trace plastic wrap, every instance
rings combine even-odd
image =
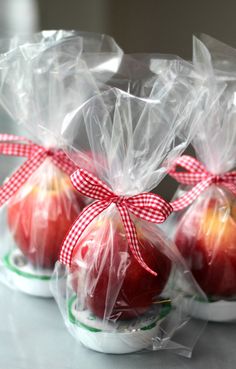
[[[156,82],[158,76],[168,81],[170,77],[167,72],[180,75],[187,80],[188,78],[188,83],[192,84],[199,80],[201,75],[199,74],[193,69],[191,64],[174,55],[156,54],[123,54],[119,59],[119,63],[117,63],[117,68],[113,68],[113,72],[108,80],[104,82],[104,75],[107,75],[107,69],[109,65],[105,63],[97,69],[96,73],[93,74],[100,91],[104,91],[112,87],[118,88],[138,97],[149,97]]]
[[[21,45],[28,44],[35,44],[37,52],[39,47],[45,48],[57,44],[66,39],[74,40],[74,48],[76,45],[78,38],[80,38],[80,47],[77,48],[78,56],[82,50],[83,55],[81,56],[86,63],[92,74],[100,73],[101,68],[103,71],[103,81],[105,73],[107,78],[113,73],[117,71],[121,59],[123,55],[123,51],[117,44],[113,38],[108,35],[75,30],[48,30],[28,35],[17,35],[14,37],[7,39],[2,39],[0,43],[1,48],[0,49],[1,52],[9,51]]]
[[[127,236],[127,230],[122,222],[117,206],[113,201],[91,221],[80,237],[74,235],[72,241],[74,246],[71,265],[66,267],[61,262],[57,262],[51,284],[53,293],[69,330],[75,338],[87,347],[94,350],[107,353],[127,353],[147,349],[155,350],[170,349],[188,357],[205,323],[197,329],[186,312],[191,305],[191,300],[184,298],[189,295],[204,299],[204,295],[196,285],[174,245],[156,224],[143,220],[130,212],[132,221],[136,228],[139,250],[144,261],[157,275],[156,277],[139,264],[132,251]],[[98,195],[99,191],[112,191],[114,197],[129,201],[153,189],[164,177],[171,161],[183,151],[193,133],[196,122],[192,115],[197,93],[186,80],[178,78],[174,73],[158,77],[148,98],[139,98],[118,89],[111,89],[90,99],[87,103],[67,115],[62,127],[62,138],[67,154],[78,164],[77,157],[86,151],[93,152],[88,160],[96,169],[96,178],[90,177],[85,181],[84,190],[91,188],[94,193],[95,202],[84,210],[83,214],[97,204],[106,204],[106,195]],[[76,174],[82,170],[91,172],[84,159],[84,164]],[[152,205],[147,202],[147,208]],[[157,213],[160,203],[156,209]]]
[[[192,143],[197,159],[201,164],[200,168],[193,170],[194,175],[202,176],[198,182],[208,183],[187,208],[177,221],[175,236],[175,242],[188,264],[196,280],[208,297],[208,304],[199,304],[197,317],[217,321],[231,321],[236,319],[236,305],[235,301],[236,295],[236,252],[235,235],[236,227],[235,206],[236,202],[235,175],[236,158],[235,154],[236,140],[236,130],[235,121],[236,115],[234,86],[230,78],[230,70],[227,62],[217,61],[218,53],[213,57],[207,49],[199,40],[194,39],[194,63],[201,72],[209,91],[204,100],[205,117],[199,122],[197,131],[193,139]],[[214,66],[221,67],[227,69],[227,76],[216,70]],[[231,61],[231,54],[224,54],[224,60]],[[193,193],[192,186],[186,188]],[[178,190],[177,198],[181,195]],[[201,185],[196,183],[196,187]]]
[[[60,245],[67,231],[86,203],[86,199],[75,191],[69,179],[69,175],[74,166],[63,154],[58,143],[55,138],[61,130],[63,120],[68,112],[81,105],[89,98],[98,92],[97,87],[85,61],[86,53],[91,56],[94,51],[96,61],[99,54],[101,62],[109,59],[108,51],[111,47],[111,59],[114,51],[118,57],[121,51],[111,39],[101,36],[94,37],[88,34],[84,37],[78,36],[75,32],[55,31],[47,31],[32,36],[31,42],[23,42],[16,38],[15,46],[0,56],[0,101],[2,105],[15,121],[28,130],[28,139],[0,136],[0,153],[13,156],[28,157],[23,166],[7,179],[1,188],[0,197],[1,208],[0,213],[1,235],[1,256],[0,279],[9,286],[30,294],[45,297],[52,296],[49,287],[49,282],[55,262],[58,258]],[[2,193],[10,191],[13,186],[13,190],[5,201]]]
[[[12,81],[18,81],[18,83],[24,84],[26,79],[32,79],[32,71],[25,77],[28,72],[28,68],[32,68],[32,61],[30,67],[26,67],[28,58],[30,60],[38,54],[42,53],[44,49],[50,48],[52,46],[56,47],[60,43],[67,40],[64,50],[66,54],[71,53],[71,62],[74,54],[74,61],[76,64],[76,58],[82,60],[90,68],[90,72],[96,77],[96,71],[99,70],[100,76],[100,82],[102,86],[117,70],[123,53],[116,43],[110,36],[100,34],[70,30],[48,30],[29,35],[17,35],[11,38],[0,39],[1,68],[2,70],[1,79],[3,84],[4,74],[4,70],[9,70],[8,59],[10,59],[11,66],[10,66],[13,76]],[[28,138],[32,137],[27,132],[28,128],[31,127],[31,135],[37,136],[34,124],[28,121],[26,131],[24,126],[15,126],[1,107],[1,120],[0,125],[1,129],[1,133],[8,133],[21,134]],[[21,164],[22,160],[16,157],[12,158],[1,157],[0,160],[2,170],[1,177],[1,181]],[[86,89],[85,82],[81,80],[81,85],[77,92],[79,100],[81,95],[86,99],[86,92],[81,92]],[[8,101],[5,106],[13,119],[19,121],[19,117],[17,112],[12,113],[13,107],[8,108]],[[16,109],[23,109],[23,105],[25,101],[20,102],[20,99],[17,103]],[[27,103],[25,107],[27,119],[27,109],[31,109],[31,105]],[[24,117],[21,117],[21,123],[24,123]],[[33,91],[31,91],[31,99],[33,99]],[[26,45],[26,55],[23,53]],[[3,63],[4,59],[6,63],[5,68]],[[18,54],[23,54],[21,59]],[[24,85],[21,89],[27,89]],[[7,95],[8,100],[12,97]],[[83,67],[80,72],[83,73]],[[21,74],[24,69],[24,75]],[[51,67],[49,62],[48,68]],[[87,91],[88,94],[93,92]]]
[[[209,79],[209,69],[212,69],[215,77],[220,81],[227,82],[235,82],[236,76],[236,50],[232,47],[210,36],[205,34],[201,34],[200,39],[193,37],[194,47],[193,61],[198,68],[201,72],[205,71],[205,76]]]

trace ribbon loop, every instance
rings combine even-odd
[[[71,180],[73,185],[77,191],[90,198],[101,200],[107,199],[111,200],[112,197],[116,197],[116,196],[109,188],[106,184],[90,173],[84,169],[80,168],[79,167],[71,176]]]
[[[24,184],[30,177],[40,166],[49,156],[56,166],[61,170],[69,175],[75,170],[75,166],[62,150],[55,151],[52,149],[47,149],[23,137],[5,134],[0,134],[0,155],[7,155],[28,158],[11,177],[0,188],[0,206],[7,202]]]
[[[159,224],[164,222],[173,210],[171,205],[159,196],[151,193],[141,193],[143,194],[136,195],[128,198],[126,202],[129,210],[132,213],[136,216],[144,220]]]
[[[72,258],[73,250],[75,248],[80,237],[84,231],[95,217],[101,213],[113,203],[117,207],[123,223],[126,234],[128,244],[133,255],[142,267],[150,273],[156,276],[158,274],[147,266],[143,259],[140,251],[136,228],[130,216],[129,212],[137,217],[150,222],[157,223],[161,223],[169,216],[172,211],[172,206],[159,196],[149,193],[144,193],[133,196],[120,196],[115,194],[106,184],[84,169],[77,169],[71,176],[71,180],[74,186],[79,192],[88,197],[96,199],[95,203],[85,208],[67,235],[63,243],[59,259],[62,263],[70,266]]]
[[[234,171],[222,174],[223,175],[216,175],[209,172],[206,169],[199,161],[192,157],[188,156],[182,156],[176,160],[173,166],[169,171],[169,174],[181,184],[190,185],[194,185],[194,187],[184,195],[178,199],[173,201],[171,204],[174,211],[182,210],[189,205],[208,187],[213,184],[217,185],[221,185],[236,195],[236,172]],[[184,172],[176,172],[177,165],[186,171]]]

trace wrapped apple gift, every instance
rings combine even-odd
[[[62,126],[62,139],[66,143],[65,150],[73,161],[82,152],[91,151],[93,165],[96,169],[96,174],[92,173],[88,166],[75,162],[79,167],[70,177],[75,190],[93,200],[77,218],[64,240],[51,283],[52,292],[58,304],[66,325],[73,336],[86,347],[96,351],[116,354],[133,352],[145,349],[157,350],[170,348],[183,355],[190,356],[192,348],[205,323],[196,326],[183,305],[192,303],[183,296],[188,295],[204,299],[204,295],[192,278],[175,246],[159,228],[157,224],[164,222],[172,211],[170,204],[159,196],[149,191],[156,187],[163,178],[172,160],[184,150],[193,131],[196,119],[193,115],[193,107],[196,102],[196,93],[186,80],[179,80],[173,73],[169,73],[169,82],[164,75],[159,78],[148,98],[139,98],[121,90],[113,88],[93,97],[77,109],[67,115]],[[176,289],[176,281],[181,278],[182,282],[181,288]],[[72,131],[77,138],[76,143],[73,139]]]
[[[197,310],[192,310],[192,314],[199,318],[222,322],[236,320],[236,173],[234,169],[236,165],[235,147],[236,143],[236,130],[235,121],[236,117],[235,96],[232,79],[229,84],[224,76],[224,85],[216,76],[211,63],[211,57],[204,45],[195,40],[195,56],[202,60],[199,66],[209,73],[205,81],[209,88],[209,92],[204,104],[205,116],[198,124],[197,130],[192,142],[196,157],[184,156],[176,160],[175,164],[171,169],[170,174],[183,186],[189,186],[185,194],[178,200],[173,201],[172,205],[175,210],[186,208],[184,212],[176,223],[174,241],[187,263],[196,280],[207,296],[209,302],[196,301]]]
[[[0,154],[25,158],[23,164],[7,179],[0,189],[1,244],[0,257],[0,279],[9,286],[33,295],[45,297],[51,296],[49,283],[55,263],[59,255],[60,245],[67,232],[85,205],[87,200],[75,190],[70,181],[69,175],[75,170],[75,166],[67,156],[61,151],[60,142],[55,138],[61,129],[63,120],[67,113],[77,107],[97,92],[97,88],[84,60],[82,60],[84,39],[75,35],[64,35],[63,31],[53,32],[44,32],[34,36],[33,42],[28,42],[21,45],[0,56],[0,101],[2,105],[15,121],[28,130],[28,138],[0,134]],[[105,41],[103,36],[99,40],[94,40],[94,45],[100,44]],[[89,45],[88,50],[91,54],[93,45]],[[103,56],[108,60],[107,50]],[[121,51],[117,49],[117,58]],[[102,51],[99,55],[102,60]],[[81,152],[81,162],[83,157]]]

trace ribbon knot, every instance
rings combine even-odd
[[[125,202],[125,197],[123,196],[116,196],[110,200],[112,201],[112,202],[118,206],[124,204]]]
[[[56,151],[52,149],[47,149],[46,152],[47,156],[52,157],[56,154]]]
[[[130,213],[137,217],[150,222],[157,223],[163,223],[173,210],[171,205],[159,196],[151,193],[143,193],[132,196],[118,196],[102,181],[84,169],[77,169],[71,176],[72,183],[79,192],[86,196],[94,199],[95,201],[84,209],[77,219],[68,233],[63,243],[59,259],[61,263],[71,266],[72,257],[73,251],[77,244],[81,236],[90,223],[104,211],[113,203],[116,205],[123,223],[127,239],[128,244],[132,253],[141,266],[150,273],[156,276],[158,274],[148,267],[143,259],[140,251],[136,228],[130,216]]]
[[[225,182],[224,181],[223,177],[219,175],[215,175],[213,176],[212,177],[212,183],[217,185],[218,184]]]
[[[62,150],[47,149],[23,137],[12,135],[4,134],[0,134],[0,155],[7,155],[28,158],[19,168],[0,188],[0,207],[10,199],[24,184],[30,177],[40,166],[46,159],[46,158],[50,157],[55,165],[61,170],[69,175],[75,170],[75,166]]]
[[[186,207],[192,203],[206,188],[213,184],[222,186],[227,189],[235,195],[236,195],[236,172],[234,171],[218,175],[213,174],[207,171],[205,167],[199,161],[192,157],[184,155],[176,160],[171,168],[168,173],[181,184],[190,185],[194,185],[194,187],[184,195],[171,203],[174,211],[178,211]],[[186,171],[179,172],[175,170],[178,166]]]

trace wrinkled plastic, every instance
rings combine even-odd
[[[166,76],[167,72],[177,74],[187,80],[188,78],[188,83],[192,84],[200,79],[201,74],[199,74],[193,69],[191,64],[174,55],[156,54],[132,54],[128,55],[124,54],[119,60],[119,65],[117,62],[117,69],[113,68],[113,73],[108,80],[104,84],[104,73],[106,76],[108,65],[106,63],[99,67],[94,75],[95,79],[100,91],[104,91],[112,87],[118,88],[138,97],[149,97],[156,82],[158,75],[160,79],[165,78],[169,79],[171,76]]]
[[[220,184],[212,184],[192,203],[178,219],[174,238],[177,246],[187,262],[196,280],[208,297],[209,304],[202,308],[201,318],[219,321],[230,321],[236,319],[235,309],[236,287],[236,230],[235,195]],[[192,141],[192,145],[195,151],[197,159],[201,162],[210,173],[220,175],[234,170],[236,163],[235,149],[236,143],[236,131],[235,120],[236,114],[234,88],[229,80],[230,70],[227,63],[223,63],[222,59],[216,60],[220,51],[212,55],[201,42],[194,39],[194,62],[197,68],[202,71],[202,75],[205,79],[205,84],[210,91],[204,102],[205,110],[205,115],[199,123],[197,131]],[[228,75],[218,72],[215,67],[223,66]],[[178,191],[176,197],[183,195],[185,189],[183,185]],[[225,60],[231,61],[231,53],[223,55]],[[224,51],[232,49],[222,47],[221,57]],[[223,44],[215,42],[218,48]],[[209,42],[214,40],[206,38]],[[221,73],[222,79],[218,78]]]
[[[236,89],[236,69],[235,65],[236,57],[236,50],[229,46],[207,35],[202,34],[200,39],[193,37],[193,62],[195,69],[201,77],[203,82],[207,85],[212,96],[212,98],[216,95],[221,95],[221,101],[226,101],[231,100],[235,93]],[[221,93],[224,89],[224,94]]]
[[[193,299],[197,297],[204,300],[204,295],[196,285],[174,245],[157,225],[131,216],[136,227],[141,255],[146,263],[157,273],[157,278],[141,267],[134,257],[128,245],[124,228],[115,204],[112,204],[94,220],[90,224],[83,233],[73,251],[71,267],[64,267],[59,261],[56,265],[51,284],[53,293],[69,330],[75,338],[90,349],[107,353],[125,353],[148,349],[153,350],[172,349],[182,355],[189,356],[204,324],[196,328],[187,311],[187,306],[194,310]],[[199,95],[186,80],[168,70],[157,79],[148,98],[139,98],[118,89],[111,89],[90,99],[86,104],[67,115],[62,127],[62,138],[67,154],[78,164],[77,157],[89,150],[93,155],[87,158],[87,164],[92,161],[97,177],[105,182],[114,193],[123,196],[130,196],[150,191],[160,183],[173,159],[183,151],[193,133],[196,120],[191,116]],[[84,159],[83,168],[90,170]],[[190,295],[195,296],[191,299],[185,298]],[[182,336],[177,335],[182,330]]]
[[[103,81],[117,71],[123,54],[122,49],[117,44],[113,38],[108,35],[88,32],[73,30],[48,30],[28,35],[17,35],[11,38],[0,39],[0,53],[2,54],[13,50],[19,46],[27,44],[27,48],[29,48],[29,44],[35,49],[36,53],[44,49],[57,44],[64,40],[69,39],[71,40],[74,47],[74,52],[76,48],[77,43],[77,56],[83,52],[82,57],[92,74],[96,75],[97,72],[103,71],[102,81]],[[78,39],[80,39],[80,45],[78,45]]]
[[[112,39],[105,36],[84,34],[81,36],[80,32],[48,31],[34,35],[26,42],[16,38],[15,46],[0,56],[0,101],[2,105],[14,120],[28,130],[30,139],[45,148],[56,151],[60,149],[60,143],[55,139],[61,130],[64,118],[68,112],[81,105],[99,91],[85,60],[91,61],[94,53],[94,63],[109,61],[109,49],[111,53],[110,58],[119,57],[121,51]],[[68,173],[64,173],[53,161],[50,155],[23,185],[0,210],[1,236],[1,256],[0,279],[9,286],[30,294],[45,297],[52,296],[48,286],[54,265],[58,257],[61,243],[67,231],[87,202],[85,198],[75,191],[70,181]]]
[[[236,77],[236,50],[232,47],[206,34],[201,34],[199,39],[195,37],[193,38],[194,46],[193,62],[201,69],[201,71],[205,70],[206,74],[206,77],[209,77],[209,70],[212,69],[214,74],[219,81],[228,82],[234,82]]]

